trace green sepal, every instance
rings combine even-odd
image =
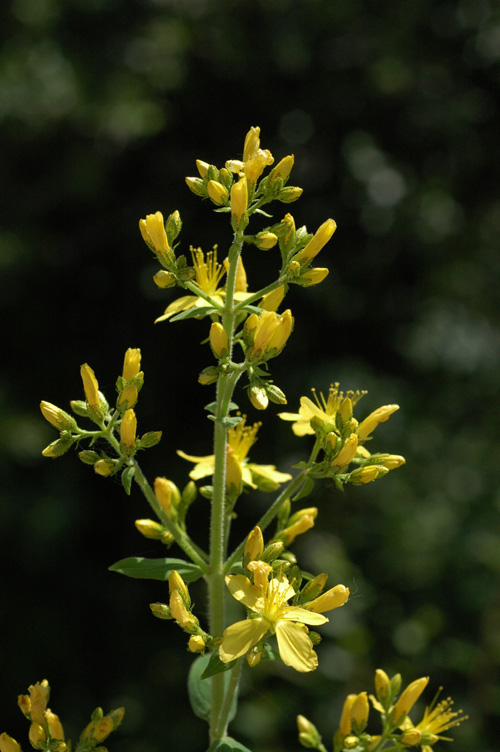
[[[70,403],[71,408],[75,414],[81,417],[88,417],[88,412],[87,403],[82,400],[72,400]]]
[[[194,563],[175,558],[162,558],[152,559],[141,557],[128,557],[117,562],[109,567],[109,570],[120,573],[133,578],[144,579],[151,579],[163,581],[167,581],[170,574],[175,569],[186,582],[194,582],[204,575],[199,566]]]
[[[267,660],[276,661],[274,660],[282,661],[281,657],[278,652],[272,648],[269,644],[265,643],[262,654],[261,660]]]
[[[219,739],[214,742],[209,748],[206,752],[251,752],[251,750],[237,741],[230,737],[224,737],[223,739]]]
[[[124,489],[127,495],[130,495],[132,482],[135,472],[135,466],[127,466],[123,471],[121,475],[121,481]]]
[[[314,487],[314,480],[309,476],[308,476],[301,489],[298,494],[293,497],[292,502],[294,502],[306,497],[313,491]]]
[[[138,445],[138,449],[143,449],[150,448],[156,445],[160,442],[162,435],[162,431],[151,431],[144,434],[140,439]]]
[[[211,657],[215,654],[200,656],[192,663],[188,676],[188,692],[191,706],[195,715],[200,718],[209,722],[211,713],[211,681],[205,681],[203,676],[211,661]],[[228,721],[232,720],[236,714],[237,704],[237,699],[235,694],[230,710]],[[224,679],[227,691],[227,686],[230,680],[229,673]],[[232,667],[236,661],[233,661],[227,666]]]
[[[200,679],[206,679],[223,672],[229,671],[236,663],[236,659],[227,663],[222,662],[217,651],[212,652],[212,653],[202,656],[205,660],[204,670],[200,674]]]
[[[215,413],[217,406],[217,401],[216,403],[215,401],[208,404],[204,407],[205,410],[212,413]],[[230,401],[228,406],[228,410],[230,411],[232,410],[239,409],[239,406],[235,403],[231,401]]]

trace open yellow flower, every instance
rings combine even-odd
[[[430,705],[426,707],[422,720],[415,726],[407,715],[400,728],[404,731],[403,737],[411,732],[418,732],[422,746],[422,752],[432,752],[431,746],[439,740],[452,741],[451,737],[442,736],[442,732],[459,725],[462,721],[467,719],[467,716],[462,715],[462,711],[452,711],[453,700],[448,698],[436,704],[438,693]]]
[[[277,471],[274,465],[261,465],[249,462],[247,456],[250,449],[256,440],[256,435],[261,424],[256,422],[253,426],[247,426],[245,416],[243,416],[242,420],[235,426],[228,430],[228,445],[229,449],[228,456],[231,462],[239,467],[243,484],[264,490],[272,491],[277,489],[281,483],[291,480],[292,476],[290,474]],[[192,480],[196,480],[213,475],[215,463],[215,455],[201,456],[192,456],[178,450],[178,455],[189,461],[196,463],[189,475]]]
[[[261,562],[250,562],[249,568],[260,568],[260,573],[256,572],[256,581],[260,586],[254,585],[245,575],[227,575],[226,583],[233,597],[253,612],[252,616],[248,619],[234,623],[225,630],[219,652],[220,659],[225,663],[242,656],[250,650],[269,632],[276,635],[280,655],[284,663],[300,672],[308,672],[314,670],[319,663],[305,625],[317,626],[325,623],[329,620],[320,613],[310,611],[304,608],[288,605],[288,601],[295,596],[295,591],[284,574],[267,579],[272,567]],[[263,571],[267,566],[268,572]]]
[[[353,406],[365,395],[364,391],[347,392],[345,396],[342,391],[339,391],[339,383],[330,386],[327,398],[320,391],[319,396],[315,389],[312,389],[314,401],[307,397],[301,397],[300,403],[299,413],[279,413],[279,417],[284,420],[293,421],[292,430],[298,436],[316,433],[310,422],[315,419],[325,424],[335,425],[335,421],[336,415],[345,397],[349,398]]]
[[[223,265],[218,263],[217,258],[217,248],[215,247],[205,255],[201,248],[195,249],[191,248],[195,277],[193,281],[202,291],[216,302],[222,305],[223,301],[222,295],[223,291],[223,287],[218,286],[226,270]],[[203,298],[196,295],[189,295],[187,296],[182,296],[170,304],[166,309],[163,315],[157,318],[155,323],[166,320],[179,313],[194,307],[203,307],[208,305],[208,302]]]

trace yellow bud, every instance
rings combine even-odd
[[[205,186],[203,182],[200,178],[192,177],[186,177],[185,180],[188,187],[194,194],[198,196],[205,197],[207,194]]]
[[[201,178],[205,178],[207,174],[210,164],[201,160],[197,159],[196,161],[196,165]]]
[[[378,458],[377,460],[377,464],[381,465],[389,470],[395,469],[401,466],[406,462],[404,457],[397,455],[392,455],[388,454]]]
[[[50,688],[47,680],[45,678],[42,682],[38,682],[34,685],[30,685],[28,688],[30,695],[31,717],[34,722],[43,723],[44,719],[44,715],[47,705],[50,693]]]
[[[111,475],[114,469],[115,465],[113,461],[104,459],[99,459],[94,465],[94,470],[96,474],[100,475],[105,477]]]
[[[106,715],[101,718],[94,726],[92,734],[92,738],[99,742],[104,740],[113,730],[114,726],[113,720],[110,716]]]
[[[66,430],[70,431],[75,429],[77,426],[76,422],[73,417],[64,411],[51,403],[41,400],[40,407],[43,417],[54,427],[61,431]]]
[[[278,319],[277,324],[267,345],[265,350],[272,350],[276,349],[279,353],[285,345],[290,335],[293,328],[293,317],[289,308]]]
[[[315,507],[311,507],[309,508],[304,508],[296,512],[290,517],[288,521],[288,525],[293,524],[302,518],[302,517],[309,516],[313,517],[315,520],[318,514],[318,509]]]
[[[122,418],[120,426],[120,436],[121,444],[127,449],[132,449],[135,445],[136,440],[137,420],[135,413],[133,409],[127,409]]]
[[[169,576],[169,590],[171,594],[179,590],[183,598],[183,600],[186,604],[190,605],[190,598],[188,588],[180,574],[174,569]]]
[[[47,709],[45,713],[45,718],[48,724],[50,733],[52,739],[60,740],[64,740],[64,733],[62,724],[58,716],[49,709]]]
[[[201,635],[191,635],[188,642],[188,648],[191,652],[196,653],[204,651],[206,647],[205,641]]]
[[[422,677],[409,684],[400,696],[395,706],[393,718],[393,724],[398,725],[405,715],[407,715],[424,690],[428,683],[430,677]]]
[[[357,484],[366,484],[373,481],[389,472],[385,467],[377,465],[367,465],[358,469],[357,469],[350,473],[349,478],[350,482]]]
[[[278,237],[274,233],[270,232],[261,232],[256,235],[255,245],[262,250],[268,250],[274,247],[278,241]]]
[[[285,293],[285,288],[282,284],[275,289],[263,296],[263,297],[260,303],[260,307],[268,311],[276,311],[280,305],[284,297]]]
[[[228,198],[228,192],[226,188],[219,182],[214,180],[210,180],[207,184],[207,191],[210,198],[216,205],[221,206],[227,204]]]
[[[175,286],[176,280],[174,276],[169,272],[165,270],[160,270],[153,276],[153,280],[159,288],[164,289]]]
[[[328,219],[320,226],[313,237],[299,253],[294,258],[295,261],[309,263],[322,249],[330,239],[336,230],[336,222],[332,219]]]
[[[189,612],[185,605],[179,590],[174,590],[171,594],[169,603],[172,616],[186,631],[196,631],[199,623],[197,618],[193,614]]]
[[[255,409],[259,410],[263,410],[267,409],[269,403],[269,399],[267,395],[266,390],[262,387],[257,385],[253,385],[248,388],[247,393],[251,403]]]
[[[175,519],[175,515],[176,509],[180,501],[180,492],[176,485],[171,481],[163,477],[157,477],[154,482],[154,489],[155,495],[159,503],[169,518]]]
[[[314,517],[311,515],[305,515],[299,519],[294,523],[283,530],[278,534],[278,538],[282,540],[286,546],[290,545],[298,535],[302,534],[314,526]]]
[[[21,711],[25,717],[29,717],[31,712],[31,701],[29,695],[18,695],[18,705]]]
[[[118,401],[118,406],[120,407],[124,406],[127,408],[132,408],[136,403],[138,399],[138,391],[137,387],[134,382],[124,387],[124,388],[121,392]]]
[[[21,752],[21,747],[19,743],[5,732],[0,735],[0,752]]]
[[[417,728],[410,728],[403,733],[400,739],[401,743],[410,746],[414,746],[421,743],[422,735],[421,731]]]
[[[345,737],[349,735],[352,729],[351,722],[351,709],[354,702],[357,697],[357,694],[349,694],[344,702],[340,720],[339,729],[339,733],[341,737]]]
[[[367,724],[369,712],[369,706],[367,692],[362,692],[358,694],[351,707],[351,721],[354,726],[357,733],[361,733]]]
[[[30,726],[29,733],[29,740],[33,747],[38,748],[39,742],[45,742],[46,738],[45,732],[41,724],[33,721]]]
[[[248,560],[249,561],[258,560],[262,555],[264,548],[264,542],[262,532],[259,526],[256,526],[250,533],[247,538],[244,551],[244,561]]]
[[[388,676],[384,670],[380,669],[376,669],[374,682],[375,686],[375,691],[378,699],[383,699],[387,696],[390,689],[390,680]]]
[[[305,608],[316,613],[322,613],[343,606],[348,600],[350,593],[349,589],[340,583],[319,596],[309,603],[305,604]]]
[[[243,162],[245,162],[259,149],[260,143],[260,127],[251,127],[246,135],[244,144],[243,157]]]
[[[98,409],[100,408],[99,390],[99,386],[93,370],[88,364],[82,364],[80,371],[86,399],[88,404],[92,407]]]
[[[219,359],[227,357],[229,349],[229,342],[227,333],[221,323],[217,322],[212,322],[209,334],[209,341],[214,354]]]
[[[344,742],[344,748],[347,749],[353,749],[358,746],[359,738],[353,735],[350,735],[345,738],[343,744]]]
[[[263,653],[263,647],[256,644],[247,654],[247,663],[250,668],[257,666],[261,661]]]
[[[139,519],[134,522],[137,529],[145,538],[152,539],[161,539],[163,534],[165,530],[163,526],[156,522],[152,520],[148,519]]]
[[[386,405],[379,408],[374,411],[359,424],[357,431],[359,441],[364,442],[368,437],[377,427],[381,423],[387,421],[392,414],[399,409],[399,405],[394,404],[392,405]]]
[[[329,268],[315,268],[306,269],[300,276],[300,281],[303,286],[307,287],[316,285],[322,282],[326,277],[329,273]]]
[[[353,412],[353,408],[352,399],[346,396],[341,402],[338,409],[338,413],[343,423],[345,423],[352,419]]]
[[[288,155],[281,159],[279,163],[273,168],[269,174],[268,184],[271,185],[277,180],[280,179],[286,181],[290,174],[294,164],[294,155]]]
[[[126,383],[136,376],[137,376],[140,371],[141,357],[141,350],[138,348],[128,348],[125,354],[122,375],[123,378]]]
[[[244,177],[232,186],[230,195],[231,213],[235,219],[237,226],[239,226],[243,217],[245,216],[247,210],[248,200],[248,190],[246,177]]]
[[[298,715],[296,721],[297,719],[297,725],[299,733],[310,734],[315,727],[313,725],[307,718],[302,715]]]
[[[303,194],[303,189],[297,186],[288,186],[281,189],[278,194],[277,197],[278,200],[284,203],[290,203],[297,200]]]
[[[157,211],[156,213],[147,215],[145,219],[141,219],[139,225],[142,236],[145,241],[164,262],[171,263],[175,260],[173,252],[169,245],[165,229],[165,225],[163,216],[161,212]]]
[[[332,465],[341,468],[349,464],[355,456],[358,445],[358,436],[353,433],[346,440],[343,447],[337,456],[332,461]]]

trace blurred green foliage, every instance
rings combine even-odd
[[[350,586],[356,595],[324,628],[319,670],[311,678],[263,665],[246,678],[234,732],[259,752],[297,749],[294,715],[304,713],[330,738],[344,694],[369,688],[375,667],[401,671],[407,681],[430,673],[432,687],[442,684],[471,717],[455,734],[454,752],[494,752],[500,702],[500,515],[498,414],[500,350],[499,155],[500,10],[493,0],[245,0],[5,0],[0,11],[0,256],[4,362],[0,378],[1,424],[2,677],[1,726],[21,740],[25,729],[14,699],[31,683],[47,676],[53,687],[53,709],[82,727],[92,707],[126,705],[126,718],[112,745],[115,752],[156,752],[168,748],[205,749],[205,727],[188,714],[184,678],[190,660],[182,633],[150,617],[148,602],[165,599],[164,586],[138,583],[107,572],[107,566],[126,555],[156,555],[158,546],[139,537],[132,522],[146,513],[138,492],[126,499],[118,483],[96,477],[73,457],[43,462],[39,452],[55,436],[36,408],[42,398],[63,406],[81,395],[79,365],[88,361],[111,396],[126,347],[142,347],[146,382],[138,408],[140,431],[164,428],[164,441],[143,460],[149,475],[167,475],[182,486],[188,469],[174,451],[209,454],[210,425],[200,418],[209,391],[196,384],[196,374],[211,360],[207,348],[196,346],[207,334],[200,322],[152,325],[172,296],[153,287],[151,259],[137,231],[137,220],[148,212],[181,210],[184,244],[227,247],[229,226],[185,189],[184,175],[195,174],[196,157],[217,164],[240,153],[248,126],[261,125],[263,146],[278,156],[295,153],[294,183],[304,187],[304,197],[292,209],[297,222],[313,230],[330,215],[340,226],[322,260],[332,274],[312,292],[293,289],[289,303],[297,319],[295,333],[273,371],[293,410],[310,387],[327,390],[330,382],[370,391],[358,408],[363,412],[394,401],[402,408],[375,436],[384,450],[405,454],[408,464],[381,482],[341,493],[319,486],[310,501],[320,507],[320,524],[297,546],[306,565]],[[309,449],[306,439],[294,439],[288,425],[267,419],[255,450],[256,461],[277,461],[283,471]],[[249,251],[247,269],[250,281],[264,279],[273,255]],[[234,541],[258,518],[258,499],[240,510]],[[203,538],[208,514],[202,499],[193,515]],[[195,598],[203,615],[202,591]]]

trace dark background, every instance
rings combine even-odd
[[[206,749],[205,726],[189,714],[184,679],[191,660],[181,631],[150,616],[148,603],[168,598],[162,583],[133,581],[107,571],[109,564],[128,555],[163,555],[163,548],[138,536],[132,521],[149,515],[137,489],[127,498],[117,481],[97,477],[72,454],[51,462],[39,454],[56,435],[37,410],[41,398],[67,408],[70,399],[82,397],[79,364],[89,362],[110,399],[126,347],[141,347],[146,380],[138,408],[140,431],[164,429],[163,441],[141,460],[150,478],[164,474],[183,486],[188,468],[174,452],[210,453],[210,427],[201,408],[213,394],[196,383],[196,373],[211,362],[204,321],[152,325],[174,294],[157,290],[150,277],[157,270],[138,232],[137,221],[150,212],[179,210],[184,221],[181,246],[219,244],[222,256],[231,237],[226,218],[188,192],[183,177],[196,174],[195,158],[218,164],[241,155],[244,135],[252,124],[262,127],[262,144],[278,158],[295,153],[293,183],[304,187],[304,197],[290,209],[298,222],[313,230],[330,215],[340,228],[318,261],[332,271],[322,286],[307,291],[294,287],[286,300],[296,316],[295,333],[272,371],[294,411],[300,395],[338,380],[343,387],[370,390],[359,407],[361,417],[380,405],[397,401],[402,409],[376,433],[376,448],[406,455],[407,465],[379,482],[341,494],[323,485],[305,502],[321,509],[318,524],[297,547],[304,565],[350,587],[357,596],[324,627],[319,670],[309,677],[267,664],[245,679],[234,735],[259,752],[298,749],[294,717],[299,711],[318,723],[328,747],[344,695],[370,688],[375,667],[402,672],[406,682],[430,673],[429,699],[441,683],[471,717],[454,735],[453,752],[494,752],[500,700],[500,551],[498,469],[500,202],[498,191],[500,14],[494,1],[282,0],[10,0],[0,10],[0,262],[2,274],[1,475],[2,636],[1,727],[26,745],[27,727],[14,703],[28,685],[47,676],[53,687],[52,706],[75,738],[95,706],[127,706],[124,725],[109,745],[116,752]],[[297,439],[270,408],[252,459],[287,468],[311,449],[308,438]],[[274,272],[276,256],[249,250],[247,268],[251,287]],[[253,495],[241,503],[234,542],[256,521],[266,500]],[[201,498],[190,515],[203,543],[208,509]],[[204,593],[194,589],[199,615],[204,616]],[[239,394],[250,421],[261,419]],[[275,205],[278,220],[288,208]]]

